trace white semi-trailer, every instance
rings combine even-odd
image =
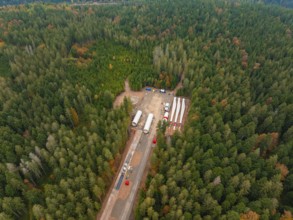
[[[172,122],[173,118],[176,108],[176,97],[174,97],[172,105],[172,109],[171,113],[170,122]]]
[[[177,106],[175,115],[174,124],[174,131],[176,126],[176,125],[180,110],[180,106],[181,108],[180,103],[180,98],[178,98],[177,102]]]
[[[182,123],[182,122],[185,110],[185,100],[183,97],[181,107],[180,119],[179,123],[180,122],[181,125]]]
[[[154,114],[150,113],[147,118],[143,131],[145,134],[149,133],[151,125],[153,119],[153,115]]]
[[[142,111],[140,110],[138,110],[132,122],[132,126],[135,126],[133,127],[137,126],[139,121],[142,114]]]

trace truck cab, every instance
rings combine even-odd
[[[170,103],[165,103],[164,108],[165,112],[169,112],[170,108]]]

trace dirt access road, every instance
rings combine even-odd
[[[158,90],[149,91],[143,90],[139,92],[134,92],[130,90],[128,82],[127,80],[125,83],[125,91],[117,97],[113,106],[118,107],[123,101],[124,97],[129,97],[134,105],[134,109],[133,114],[135,114],[137,110],[141,110],[143,113],[139,123],[136,128],[136,134],[132,141],[129,149],[125,158],[121,163],[122,164],[128,163],[132,168],[132,172],[128,172],[124,175],[121,168],[115,180],[115,183],[111,189],[109,197],[104,201],[103,208],[97,218],[103,220],[129,220],[132,210],[134,201],[143,175],[151,150],[153,146],[152,141],[156,133],[156,128],[158,121],[162,119],[164,114],[163,105],[166,102],[170,102],[173,100],[173,96],[170,92],[164,93],[159,93]],[[142,131],[144,124],[149,113],[154,113],[154,119],[149,134],[144,134]],[[129,185],[125,185],[124,182],[127,177],[129,181]]]

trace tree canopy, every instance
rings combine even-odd
[[[211,0],[179,1],[155,1],[115,5],[28,4],[0,8],[0,215],[0,219],[95,219],[121,158],[128,135],[131,110],[131,102],[126,99],[120,108],[113,109],[113,98],[123,91],[124,81],[128,78],[132,89],[139,90],[145,86],[173,89],[180,81],[183,85],[176,95],[190,97],[191,103],[187,122],[182,133],[176,134],[167,142],[162,131],[158,131],[158,145],[152,156],[150,173],[136,209],[136,218],[165,219],[254,219],[284,218],[292,214],[293,188],[292,140],[293,136],[292,102],[293,12],[284,8],[240,1],[217,1]]]

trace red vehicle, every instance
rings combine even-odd
[[[156,137],[154,137],[152,142],[153,142],[154,145],[155,143],[156,145],[157,141]]]

